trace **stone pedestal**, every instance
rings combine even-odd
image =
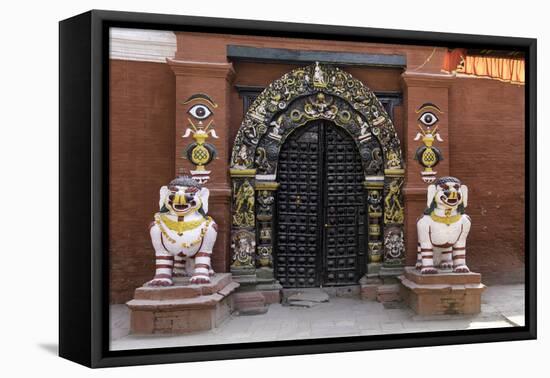
[[[359,282],[360,286],[360,298],[364,300],[376,300],[377,298],[378,287],[382,285],[383,281],[376,275],[375,277],[368,277],[368,274],[361,278]]]
[[[281,303],[281,293],[282,287],[279,282],[275,281],[271,283],[256,284],[256,290],[260,292],[264,296],[266,304]]]
[[[403,300],[419,315],[478,314],[481,310],[481,295],[485,288],[481,281],[481,275],[477,273],[442,273],[426,275],[421,275],[420,272],[413,267],[406,267],[403,275],[398,277],[401,283],[400,288],[400,293]]]
[[[266,313],[268,311],[268,307],[266,303],[266,299],[262,293],[258,291],[249,291],[245,292],[241,292],[235,293],[234,300],[236,314],[241,315],[258,315]]]
[[[240,285],[233,281],[230,273],[218,273],[211,277],[211,284],[189,284],[189,278],[176,278],[172,287],[141,287],[136,289],[133,300],[126,302],[131,312],[131,333],[136,334],[171,333],[186,333],[213,329],[230,315],[233,310],[233,299],[231,295]]]
[[[360,286],[360,298],[363,300],[375,300],[382,303],[401,301],[400,292],[400,286],[395,276],[388,275],[388,276],[373,275],[370,278],[370,274],[366,274],[359,282]],[[403,272],[402,267],[400,272]]]

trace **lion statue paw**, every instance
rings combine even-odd
[[[173,283],[172,279],[166,278],[155,278],[145,284],[145,286],[154,287],[171,286],[174,284]]]

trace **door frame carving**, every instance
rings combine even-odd
[[[404,180],[404,164],[399,140],[392,122],[382,105],[368,87],[345,71],[335,66],[316,63],[308,66],[297,68],[271,83],[255,100],[245,114],[234,143],[230,164],[230,171],[232,186],[232,235],[243,235],[242,230],[249,231],[250,238],[257,237],[242,245],[255,245],[254,256],[244,256],[238,244],[232,243],[231,271],[236,275],[256,276],[259,281],[273,281],[273,265],[272,261],[274,222],[274,192],[278,187],[276,176],[279,151],[286,138],[295,128],[317,119],[328,120],[345,129],[354,139],[362,160],[365,174],[364,188],[367,192],[369,217],[368,246],[369,262],[374,263],[382,262],[388,268],[402,266],[404,258],[404,206],[402,189]],[[239,213],[239,211],[257,214],[253,221]],[[242,186],[255,188],[256,196],[249,190],[242,190]]]

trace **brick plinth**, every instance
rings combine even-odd
[[[376,300],[377,298],[378,285],[376,284],[364,284],[366,285],[361,285],[360,294],[361,299],[366,300]]]
[[[266,313],[268,311],[268,307],[266,304],[266,299],[262,293],[258,291],[251,291],[247,292],[240,292],[235,294],[234,299],[235,309],[239,315],[253,315]]]
[[[135,290],[134,299],[126,303],[131,311],[131,333],[136,334],[169,333],[186,333],[213,329],[230,315],[233,310],[233,299],[231,295],[239,284],[231,280],[231,273],[213,275],[211,284],[190,284],[188,278],[176,280],[173,287],[141,287]]]
[[[401,301],[400,291],[400,288],[398,284],[386,284],[384,285],[380,285],[377,289],[376,300],[381,303]]]
[[[365,276],[359,281],[360,286],[359,297],[363,300],[377,301],[383,303],[401,301],[400,290],[400,285],[396,283],[395,278],[386,278],[388,279],[374,278]]]
[[[463,314],[478,314],[481,310],[481,295],[486,286],[481,283],[481,275],[477,273],[442,273],[430,275],[422,275],[413,267],[406,267],[404,275],[397,277],[401,282],[400,289],[400,293],[403,300],[419,315],[440,315]]]
[[[264,298],[266,304],[280,303],[281,299],[281,295],[279,290],[262,290],[258,292],[260,292]]]

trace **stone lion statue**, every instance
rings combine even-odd
[[[443,270],[452,270],[457,273],[468,273],[469,269],[466,264],[466,241],[471,225],[471,219],[464,213],[468,200],[468,189],[466,185],[462,185],[459,179],[452,177],[441,177],[428,187],[427,202],[427,208],[417,222],[418,242],[418,247],[416,268],[420,270],[422,274],[433,274],[438,272],[436,266]]]
[[[156,270],[154,278],[145,285],[152,286],[168,286],[173,285],[173,276],[191,276],[190,283],[210,283],[210,276],[214,274],[211,265],[211,256],[213,247],[217,237],[217,224],[207,215],[208,207],[209,190],[190,177],[182,176],[171,181],[168,186],[161,187],[160,191],[159,212],[155,214],[153,223],[150,228],[150,234],[156,257]]]

